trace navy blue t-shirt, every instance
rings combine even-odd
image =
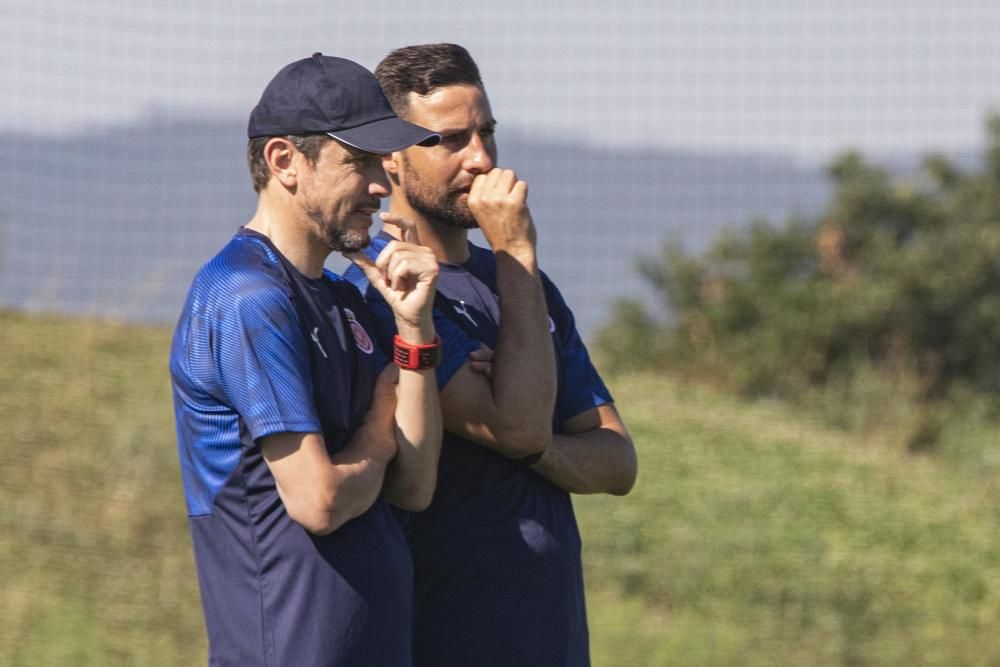
[[[329,272],[316,280],[303,276],[261,235],[244,228],[196,275],[174,335],[170,361],[181,467],[208,635],[210,663],[231,665],[410,665],[412,570],[404,537],[391,511],[381,498],[366,512],[325,537],[313,535],[289,518],[258,445],[260,437],[282,432],[321,432],[331,455],[343,447],[363,419],[371,403],[377,373],[386,360],[368,334],[373,329],[361,296],[351,284]]]
[[[432,504],[425,512],[408,514],[404,522],[413,558],[415,581],[414,614],[414,664],[422,666],[509,665],[589,665],[589,652],[579,534],[569,495],[524,465],[509,460],[485,447],[446,431],[441,452],[438,484]],[[437,371],[438,385],[443,388],[481,342],[495,349],[499,332],[499,305],[496,286],[496,264],[493,252],[470,244],[470,259],[461,266],[442,264],[434,313],[435,325],[443,344],[443,360]],[[569,310],[554,284],[542,275],[558,369],[558,393],[553,423],[554,433],[571,417],[613,400],[592,365]],[[372,310],[378,343],[389,351],[395,328],[390,309],[353,266],[344,276],[362,289]],[[383,232],[365,252],[374,259],[391,239]]]

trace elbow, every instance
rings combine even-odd
[[[311,534],[319,536],[327,535],[339,528],[342,522],[336,522],[331,514],[318,511],[304,511],[300,510],[295,512],[291,511],[288,512],[290,518]]]
[[[437,468],[435,467],[420,486],[412,491],[409,495],[408,502],[408,510],[414,512],[421,512],[427,509],[432,503],[436,488],[437,478]]]
[[[418,492],[412,492],[401,494],[394,503],[398,508],[411,512],[421,512],[427,509],[431,504],[433,497],[433,489],[429,492],[422,491]]]
[[[496,435],[496,440],[503,445],[503,450],[508,458],[515,459],[523,458],[545,450],[552,442],[552,432],[550,423],[536,425],[521,423],[506,424]]]
[[[406,511],[421,512],[429,507],[436,491],[441,440],[441,433],[439,429],[434,437],[424,437],[416,452],[409,451],[414,448],[405,439],[400,441],[400,453],[389,464],[382,489],[382,496],[394,505]],[[410,453],[405,457],[400,455]]]
[[[413,512],[422,512],[429,507],[433,499],[436,487],[437,472],[435,468],[429,471],[421,480],[401,485],[394,489],[387,488],[387,499],[402,510]]]
[[[331,534],[347,521],[348,517],[339,516],[335,509],[336,504],[332,495],[325,497],[319,497],[308,499],[297,499],[292,502],[285,501],[285,507],[289,517],[309,533],[319,536]]]
[[[621,497],[629,494],[634,487],[637,475],[633,474],[630,476],[624,476],[620,479],[614,481],[607,491],[608,494]]]
[[[611,495],[622,496],[629,494],[634,487],[638,476],[638,471],[637,460],[634,449],[630,448],[629,454],[623,462],[622,469],[618,477],[609,492]]]

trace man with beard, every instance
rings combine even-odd
[[[170,360],[181,466],[209,641],[209,663],[236,665],[410,665],[412,569],[404,537],[385,501],[413,511],[424,508],[432,498],[441,439],[441,419],[433,370],[437,347],[431,312],[438,268],[430,250],[404,241],[390,243],[374,262],[356,252],[368,244],[371,217],[389,191],[380,156],[416,143],[435,144],[439,135],[397,118],[371,73],[351,61],[316,54],[283,68],[268,85],[249,119],[248,161],[258,199],[257,213],[195,277],[175,333]],[[345,280],[323,269],[326,257],[336,249],[356,260],[384,299],[398,328],[393,365],[388,366],[368,335],[372,328],[361,294]],[[386,217],[397,225],[407,226],[399,217]]]
[[[464,48],[449,43],[400,48],[379,64],[375,73],[399,116],[439,132],[440,144],[397,151],[382,161],[392,184],[391,213],[411,219],[441,264],[434,320],[443,344],[442,361],[437,371],[445,429],[437,491],[428,510],[405,517],[415,574],[414,660],[416,665],[588,665],[589,654],[579,536],[569,493],[628,493],[636,477],[636,459],[632,442],[577,333],[572,315],[555,286],[537,269],[535,228],[526,202],[527,186],[512,170],[496,168],[495,120],[476,65]],[[380,343],[388,345],[395,331],[386,303],[351,269],[372,307]],[[478,373],[467,356],[482,345],[495,352],[491,374]],[[400,226],[389,223],[366,251],[372,255],[403,232]],[[467,231],[479,226],[493,251],[469,244]]]

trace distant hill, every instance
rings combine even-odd
[[[0,187],[0,304],[29,310],[95,314],[148,322],[173,322],[192,275],[253,212],[255,201],[244,162],[245,145],[243,119],[224,121],[183,118],[161,113],[130,126],[98,129],[78,136],[57,138],[0,135],[12,158]],[[775,157],[598,149],[510,131],[500,136],[500,160],[529,180],[531,208],[540,232],[543,268],[557,281],[575,311],[585,335],[606,319],[607,308],[615,297],[630,294],[648,296],[633,269],[636,256],[653,253],[669,235],[692,249],[700,249],[725,225],[741,225],[758,216],[779,221],[792,212],[811,213],[821,208],[830,190],[821,171]],[[336,270],[344,265],[338,257],[330,262]]]

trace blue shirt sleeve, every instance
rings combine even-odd
[[[321,432],[321,425],[314,405],[312,381],[307,351],[294,307],[284,289],[279,285],[255,282],[242,286],[219,308],[207,326],[212,365],[217,373],[217,387],[222,399],[237,411],[254,439],[281,432]]]
[[[558,339],[562,377],[561,388],[557,410],[558,419],[561,423],[588,410],[614,401],[604,382],[592,364],[589,354],[575,325],[575,318],[556,286],[543,273],[543,278],[551,321],[550,326],[554,327]]]
[[[439,309],[435,308],[433,313],[436,332],[442,341],[441,360],[436,372],[439,388],[444,388],[461,367],[467,363],[471,352],[480,348],[482,343],[468,336],[466,332],[456,325],[446,316],[441,313]]]

